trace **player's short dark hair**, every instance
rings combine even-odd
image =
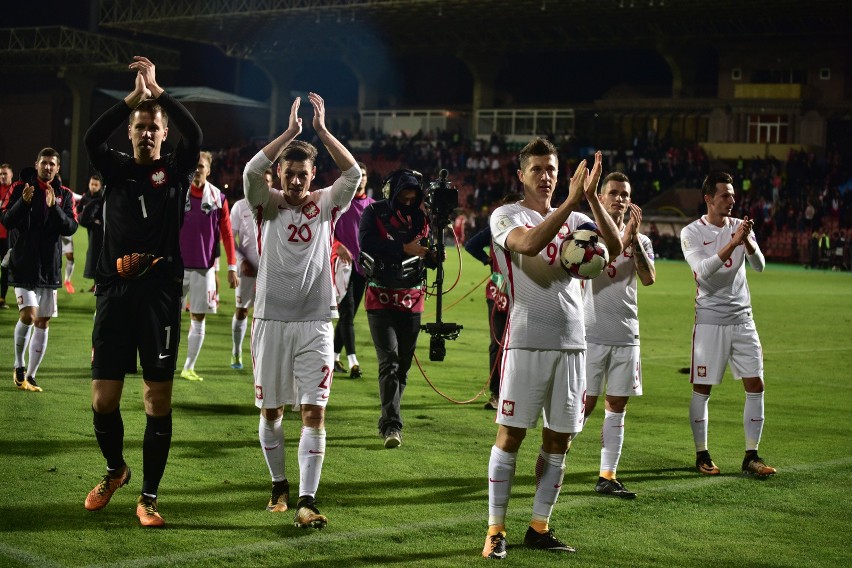
[[[558,153],[556,147],[549,141],[540,137],[534,139],[527,144],[519,153],[519,160],[520,168],[523,170],[529,159],[534,156],[557,156]]]
[[[712,171],[705,179],[702,185],[702,195],[711,197],[715,196],[717,189],[717,184],[733,184],[733,179],[731,175],[725,172],[719,171]]]
[[[365,163],[361,161],[358,161],[356,162],[359,168],[362,169],[366,170],[368,169],[366,164]]]
[[[56,150],[50,147],[46,147],[39,151],[36,160],[37,163],[42,157],[54,157],[57,159],[57,163],[61,162],[61,158],[60,153]]]
[[[607,175],[602,181],[600,185],[599,191],[602,193],[608,182],[612,181],[630,184],[630,181],[627,175],[622,172],[615,171]]]
[[[317,154],[317,150],[312,144],[298,140],[294,140],[285,148],[281,156],[281,161],[292,161],[297,162],[310,161],[312,165],[315,164]]]
[[[129,118],[129,124],[132,124],[136,113],[141,112],[149,113],[153,117],[159,112],[161,115],[164,128],[168,126],[168,116],[165,111],[155,99],[146,99],[134,108]]]
[[[102,183],[103,183],[103,179],[101,175],[98,173],[94,173],[89,176],[90,181],[91,179],[95,179]]]

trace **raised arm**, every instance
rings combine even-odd
[[[317,93],[309,92],[309,100],[315,110],[312,124],[318,136],[338,167],[343,175],[335,181],[332,187],[332,198],[335,204],[343,210],[348,207],[360,183],[361,171],[352,155],[344,145],[330,133],[325,124],[325,112],[324,101]]]
[[[265,172],[276,161],[287,146],[302,132],[302,120],[298,115],[301,98],[297,97],[292,104],[287,129],[281,134],[261,149],[245,166],[243,180],[245,197],[252,208],[266,205],[270,192],[264,176]]]
[[[568,198],[555,210],[544,218],[543,222],[533,228],[519,226],[513,229],[506,237],[505,244],[508,249],[527,256],[537,256],[552,240],[566,221],[571,213],[577,209],[582,198],[584,186],[589,173],[584,159],[578,166],[570,181]]]
[[[632,246],[634,262],[639,279],[645,287],[654,284],[656,276],[655,267],[654,263],[651,261],[648,253],[639,237],[639,227],[641,226],[642,212],[640,208],[631,202],[629,208],[631,215],[624,233],[624,241],[621,242],[626,250],[627,246]],[[627,245],[623,245],[626,241]]]
[[[619,234],[619,231],[612,218],[604,209],[599,197],[597,189],[602,169],[602,152],[596,152],[595,157],[595,162],[590,176],[586,179],[584,187],[584,194],[592,212],[595,221],[608,250],[610,258],[614,258],[622,253],[623,247]]]
[[[172,125],[176,126],[182,136],[180,143],[176,147],[176,157],[182,169],[190,168],[194,171],[196,166],[203,137],[200,127],[189,112],[183,105],[166,93],[157,81],[155,64],[143,56],[134,56],[134,60],[128,68],[137,72],[135,88],[124,100],[132,109],[144,100],[146,93],[154,98],[168,115]],[[140,77],[142,82],[141,93],[139,84]]]
[[[309,92],[309,100],[314,109],[314,115],[312,124],[318,136],[340,170],[345,172],[353,167],[356,163],[355,159],[346,147],[330,133],[325,124],[325,112],[324,101],[318,94]]]

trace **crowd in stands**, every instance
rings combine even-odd
[[[604,149],[604,170],[622,171],[630,177],[635,202],[641,206],[671,187],[698,188],[710,169],[723,169],[732,173],[739,194],[733,215],[741,218],[746,215],[755,220],[755,231],[768,258],[818,266],[848,266],[848,243],[852,238],[852,191],[842,189],[852,176],[852,167],[842,161],[840,152],[832,148],[822,157],[803,151],[791,150],[785,161],[770,158],[752,157],[725,162],[707,155],[699,145],[663,146],[652,133],[634,138],[629,148]],[[425,181],[436,179],[440,169],[447,169],[459,192],[459,210],[454,229],[460,242],[484,227],[495,202],[508,193],[519,191],[516,149],[495,132],[488,140],[467,138],[459,131],[442,130],[408,135],[404,132],[389,134],[377,131],[351,133],[351,129],[341,128],[344,140],[369,140],[369,149],[356,153],[356,158],[365,162],[370,173],[368,187],[378,193],[384,175],[397,168],[409,168],[423,172]],[[233,200],[242,195],[242,170],[245,163],[265,142],[261,140],[214,151],[211,178]],[[572,135],[550,136],[564,160],[560,168],[561,186],[566,187],[575,165],[598,149]],[[837,251],[836,243],[842,243],[844,263],[837,260],[826,263],[818,246],[815,263],[813,249],[819,239],[830,242],[823,248]],[[319,183],[328,181],[321,176],[333,176],[334,166],[321,161],[331,159],[321,152],[318,161]]]

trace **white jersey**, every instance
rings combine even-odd
[[[257,222],[252,212],[252,208],[245,198],[236,202],[230,210],[230,215],[233,234],[235,242],[235,250],[238,263],[246,259],[256,270],[259,264],[257,229]]]
[[[307,202],[294,207],[286,201],[282,191],[269,188],[263,174],[273,164],[261,151],[247,163],[244,174],[244,183],[246,198],[260,221],[260,258],[257,275],[254,318],[287,322],[327,320],[337,317],[337,308],[333,293],[331,263],[331,248],[334,222],[349,206],[360,180],[360,168],[356,163],[329,187],[310,192]]]
[[[509,233],[517,227],[533,228],[542,223],[545,217],[519,203],[503,205],[495,210],[490,219],[495,257],[500,271],[506,278],[510,312],[506,348],[559,350],[574,349],[585,349],[585,331],[580,281],[572,278],[561,266],[559,252],[564,240],[578,228],[597,230],[597,226],[587,215],[572,212],[554,239],[536,256],[531,257],[506,249],[506,240]]]
[[[601,345],[620,346],[640,345],[639,330],[637,292],[637,274],[632,246],[629,246],[604,269],[603,273],[596,278],[583,283],[583,292],[586,332],[586,341]],[[654,253],[650,239],[642,234],[638,234],[639,243],[646,252],[652,267],[654,263]]]
[[[695,323],[700,324],[729,325],[741,323],[752,320],[750,295],[745,270],[746,250],[744,245],[736,247],[728,260],[723,262],[717,253],[728,244],[743,221],[735,218],[726,218],[723,228],[711,224],[705,215],[685,227],[681,233],[681,244],[684,255],[693,272],[697,285]],[[748,237],[756,251],[754,255],[748,256],[749,262],[755,270],[762,271],[765,266],[765,261],[752,232]]]

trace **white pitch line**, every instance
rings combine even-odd
[[[160,566],[170,562],[179,564],[202,560],[222,559],[230,557],[242,558],[244,554],[259,551],[282,550],[294,550],[304,547],[305,539],[265,541],[224,548],[214,548],[184,553],[134,559],[123,562],[113,562],[89,565],[84,568],[144,568],[152,566]],[[441,528],[474,522],[486,523],[487,503],[483,499],[482,510],[478,514],[450,519],[443,518],[435,522],[427,522],[355,531],[335,532],[317,532],[311,537],[310,544],[321,544],[357,540],[367,537],[385,537],[399,534],[400,530],[421,532],[440,527]],[[747,481],[740,475],[724,475],[715,477],[703,476],[673,485],[670,480],[664,480],[665,484],[655,488],[646,486],[642,487],[642,494],[664,494],[691,490],[709,485],[720,485]],[[800,464],[782,467],[780,475],[803,472],[810,472],[816,469],[831,468],[852,464],[852,458],[843,458],[824,462]],[[572,496],[570,501],[563,500],[559,505],[560,509],[584,507],[591,501],[598,501],[599,497],[591,495],[587,497]],[[528,516],[527,511],[518,511],[508,517],[523,523]],[[478,549],[474,546],[471,550],[471,558],[475,558]]]
[[[54,561],[43,556],[39,556],[20,549],[15,548],[4,543],[0,542],[0,558],[7,558],[12,559],[22,564],[27,565],[48,568],[63,568],[64,565],[55,563]]]

